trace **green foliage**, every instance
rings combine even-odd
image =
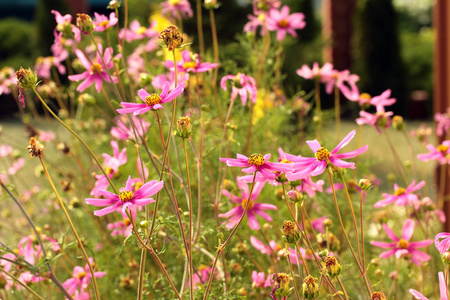
[[[35,54],[33,40],[34,42],[34,30],[32,24],[15,18],[7,18],[9,19],[0,20],[0,59],[2,66],[8,65],[18,69],[22,65],[34,65],[32,58]]]

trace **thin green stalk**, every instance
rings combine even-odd
[[[383,132],[384,134],[391,150],[395,162],[398,169],[398,171],[406,187],[407,183],[404,173],[403,174],[404,171],[402,162],[401,162],[397,152],[394,147],[386,129],[384,127]]]
[[[289,266],[290,272],[290,274],[294,283],[294,288],[295,294],[297,299],[300,300],[301,298],[298,292],[299,288],[297,287],[297,283],[294,276],[294,270],[293,272],[292,262],[290,260],[289,255],[287,258]],[[288,250],[288,244],[285,244],[285,249]]]
[[[219,62],[219,48],[217,34],[215,19],[214,9],[209,9],[210,18],[212,35],[213,45],[214,58],[214,62],[217,63]],[[217,85],[218,67],[214,69],[213,85],[215,86]]]
[[[115,194],[118,194],[118,192],[107,174],[96,157],[95,155],[90,148],[78,134],[73,131],[70,127],[55,114],[45,102],[36,90],[34,87],[33,91],[39,99],[44,107],[48,110],[53,117],[57,120],[73,135],[79,140],[88,151],[104,175],[107,179],[109,184],[113,190]]]
[[[362,266],[365,271],[365,262],[364,243],[364,239],[363,220],[363,208],[362,210],[363,204],[363,200],[364,190],[361,190],[360,203],[360,220],[361,238],[361,248],[362,256],[361,258],[362,262]]]
[[[46,168],[41,156],[38,156],[42,166],[45,174],[55,194],[69,224],[81,250],[84,258],[89,268],[91,274],[94,290],[96,300],[100,300],[100,297],[96,280],[93,267],[89,260],[88,256],[84,248],[82,241],[81,241],[68,213],[62,200],[59,195],[55,186]]]
[[[336,140],[340,142],[341,127],[340,108],[340,91],[338,87],[336,85],[335,88],[335,111],[336,129]]]
[[[203,24],[202,19],[202,13],[201,4],[201,0],[197,0],[196,2],[197,22],[198,37],[199,43],[200,56],[203,60],[204,54],[204,40],[202,24]]]
[[[192,240],[193,222],[192,216],[193,212],[192,205],[191,186],[189,170],[187,151],[186,144],[186,140],[187,139],[183,138],[183,145],[185,157],[186,170],[187,176],[188,190],[189,196],[188,200],[189,204],[189,233],[188,237],[189,247],[189,270],[191,283],[190,286],[190,296],[191,300],[195,299],[194,298],[193,281],[193,269],[192,248],[192,244],[193,238]]]
[[[339,276],[336,277],[339,284],[341,288],[344,295],[345,300],[348,300],[348,297],[345,289]]]

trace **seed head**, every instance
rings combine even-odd
[[[283,241],[290,244],[296,243],[300,238],[300,234],[297,227],[295,223],[291,221],[284,221],[283,225],[281,230],[283,234]]]
[[[190,118],[185,116],[186,117],[180,117],[177,122],[177,129],[176,134],[183,139],[188,138],[192,135],[192,124]]]
[[[29,144],[27,147],[28,151],[29,149],[30,159],[35,156],[42,157],[44,156],[44,151],[45,147],[37,141],[36,137],[31,137],[30,140]]]
[[[310,275],[308,275],[304,280],[302,286],[303,292],[303,296],[307,299],[313,299],[318,297],[319,295],[319,289],[318,280]]]
[[[385,300],[387,299],[385,295],[381,292],[374,292],[373,294],[372,292],[371,299],[372,300]]]
[[[181,47],[184,40],[182,35],[179,31],[177,27],[173,25],[169,25],[171,26],[165,27],[167,28],[160,32],[159,37],[162,40],[163,44],[161,45],[167,47],[169,51],[173,51],[174,49],[179,48]]]
[[[80,30],[82,32],[85,34],[91,34],[93,31],[95,27],[90,16],[86,14],[82,13],[78,13],[77,16],[76,22],[77,26]]]
[[[326,256],[323,262],[326,272],[332,277],[338,276],[341,273],[342,267],[334,256]]]
[[[19,67],[21,68],[14,74],[16,74],[17,82],[19,87],[25,90],[29,89],[33,89],[36,87],[37,83],[37,76],[36,72],[33,74],[30,68],[26,69],[23,68],[23,67]]]

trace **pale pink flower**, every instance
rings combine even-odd
[[[99,13],[94,12],[95,19],[93,23],[95,26],[94,31],[104,31],[116,25],[118,21],[118,19],[116,16],[115,12],[111,12],[109,19],[107,16],[98,14]]]
[[[410,219],[407,219],[403,226],[401,238],[398,238],[392,230],[385,224],[383,224],[383,228],[390,239],[394,241],[393,243],[380,242],[376,241],[371,241],[372,245],[377,247],[391,249],[380,254],[380,258],[386,258],[390,257],[395,254],[396,258],[399,259],[406,256],[406,255],[410,255],[411,262],[416,265],[420,265],[425,262],[431,259],[431,258],[428,254],[418,250],[415,248],[420,248],[425,247],[433,243],[433,240],[430,239],[416,242],[409,242],[413,234],[415,226],[414,220]]]
[[[257,97],[257,90],[255,81],[253,77],[240,73],[236,75],[227,75],[222,78],[220,84],[221,88],[226,91],[227,89],[226,80],[232,80],[233,84],[231,94],[231,101],[234,101],[238,95],[241,97],[242,105],[245,106],[249,95],[250,95],[250,99],[252,103],[256,103]]]
[[[227,158],[220,158],[220,160],[226,164],[231,167],[241,167],[244,173],[253,173],[259,171],[262,175],[268,179],[274,179],[278,174],[274,172],[283,172],[281,173],[291,172],[293,165],[284,163],[276,163],[268,162],[271,156],[270,154],[263,155],[259,154],[253,154],[249,157],[239,154],[237,154],[237,159]]]
[[[193,287],[195,291],[198,287],[204,286],[208,281],[208,279],[213,268],[209,267],[204,266],[206,265],[202,265],[198,268],[197,272],[194,273],[193,278]],[[215,270],[215,276],[213,276],[217,279],[220,277],[217,268]],[[187,284],[188,288],[190,285],[190,279],[188,279]]]
[[[109,172],[115,173],[117,172],[119,167],[127,162],[126,148],[123,148],[119,153],[119,147],[117,141],[111,141],[110,144],[113,150],[113,156],[109,155],[110,154],[104,153],[102,154],[103,158],[104,158],[107,169],[112,169],[109,171],[107,171],[107,173],[111,173]]]
[[[271,286],[270,280],[270,276],[268,276],[266,280],[264,272],[258,272],[254,270],[252,273],[252,287],[255,288],[264,288],[270,286]]]
[[[5,157],[12,153],[13,149],[12,147],[6,144],[4,144],[0,146],[0,157]]]
[[[296,157],[292,155],[288,159],[294,162],[294,172],[286,175],[289,180],[292,181],[302,179],[308,176],[316,176],[322,174],[325,170],[329,162],[330,163],[337,167],[355,169],[356,167],[354,163],[344,161],[341,159],[353,158],[363,153],[367,150],[368,146],[366,145],[356,150],[344,153],[337,153],[353,139],[355,135],[355,130],[353,130],[330,152],[316,140],[306,142],[310,148],[315,154],[315,158],[303,157],[300,156]]]
[[[277,260],[280,260],[281,257],[285,256],[287,251],[290,262],[294,264],[303,264],[301,259],[297,260],[297,254],[295,249],[289,247],[286,252],[285,248],[278,244],[273,240],[270,241],[268,245],[259,240],[256,237],[252,236],[250,238],[250,243],[259,251],[263,254],[265,254],[271,257],[276,257]],[[300,253],[304,259],[313,259],[307,252],[304,248],[300,247]],[[318,257],[317,252],[316,255]]]
[[[35,70],[38,77],[47,79],[51,78],[51,69],[54,65],[60,74],[65,74],[66,70],[65,66],[61,64],[60,58],[50,56],[48,57],[38,57],[36,60]]]
[[[412,182],[406,189],[398,186],[397,184],[394,184],[394,194],[392,195],[386,193],[382,193],[383,199],[375,203],[373,207],[378,208],[384,207],[394,202],[398,206],[410,206],[419,203],[418,196],[412,193],[420,189],[425,185],[425,181],[421,181],[416,185],[414,179]]]
[[[39,140],[43,142],[49,142],[55,139],[55,133],[51,131],[39,131]]]
[[[427,127],[426,124],[421,124],[418,129],[413,129],[410,131],[410,135],[413,137],[417,137],[419,141],[420,142],[425,144],[428,143],[428,135],[429,137],[432,133],[432,131],[431,127]]]
[[[270,9],[266,16],[266,21],[267,29],[271,31],[277,31],[277,40],[280,41],[284,39],[287,32],[294,37],[297,37],[297,34],[295,30],[303,29],[306,25],[303,13],[294,13],[290,15],[290,8],[286,5],[284,5],[279,12],[277,9]]]
[[[169,89],[171,90],[175,89],[175,73],[173,72],[169,72],[165,74],[159,74],[156,76],[154,76],[151,83],[154,88],[162,90],[163,89],[166,82],[169,81],[170,83]],[[188,73],[178,72],[177,75],[177,79],[178,83],[183,83],[181,84],[186,85],[187,80],[188,81],[189,77]]]
[[[63,33],[64,37],[68,39],[73,39],[78,42],[81,40],[81,33],[78,27],[71,23],[72,21],[72,16],[69,14],[62,16],[59,12],[55,10],[51,10],[51,14],[52,12],[55,16],[55,19],[57,23],[56,30],[62,33]]]
[[[15,71],[13,68],[9,67],[3,67],[0,71],[0,95],[5,94],[10,94],[11,92],[11,87],[15,85],[17,85],[17,80],[15,75]]]
[[[436,113],[434,117],[435,121],[437,122],[437,126],[436,133],[440,136],[447,135],[450,128],[450,107],[448,107],[446,113]]]
[[[373,97],[366,93],[360,94],[358,88],[355,86],[353,90],[345,89],[341,90],[346,98],[351,101],[359,103],[361,107],[367,107],[368,104],[375,106],[377,109],[377,111],[385,111],[385,106],[391,106],[396,102],[396,98],[391,98],[391,91],[389,88],[380,95]]]
[[[162,8],[162,14],[166,16],[171,17],[175,19],[187,19],[192,18],[193,14],[193,12],[190,4],[188,0],[166,0],[160,4]]]
[[[238,205],[229,211],[223,214],[219,214],[219,217],[228,218],[228,220],[224,222],[229,230],[234,227],[237,223],[244,213],[245,208],[248,204],[247,216],[249,225],[252,230],[259,230],[260,226],[258,221],[255,215],[258,215],[264,219],[268,222],[272,222],[272,218],[263,210],[277,210],[277,206],[265,203],[256,203],[256,200],[265,184],[264,182],[256,182],[254,185],[253,191],[250,199],[249,200],[250,193],[248,185],[240,180],[239,176],[237,179],[237,184],[239,188],[241,193],[241,197],[231,195],[229,191],[225,190],[222,191],[222,194],[229,198],[230,200]]]
[[[436,249],[442,254],[446,252],[450,247],[450,233],[442,232],[437,234],[434,241]]]
[[[75,53],[78,58],[80,62],[86,70],[86,71],[80,74],[74,75],[69,75],[68,78],[73,81],[85,80],[78,86],[77,91],[82,92],[94,83],[95,83],[96,90],[100,93],[102,87],[103,81],[111,82],[106,69],[110,69],[114,66],[113,57],[113,49],[109,47],[105,49],[103,56],[106,66],[104,65],[100,56],[97,52],[96,55],[96,60],[92,63],[88,60],[82,51],[78,49],[75,50]],[[119,79],[115,76],[111,76],[113,83],[117,83]],[[100,43],[98,46],[100,52],[102,52],[102,47]],[[115,56],[120,57],[121,53]]]
[[[333,91],[334,87],[337,87],[341,92],[348,91],[355,89],[357,89],[356,82],[360,80],[359,75],[351,74],[349,70],[338,71],[338,70],[328,70],[323,71],[321,75],[321,81],[326,84],[326,93],[331,94]]]
[[[119,36],[121,39],[125,37],[126,42],[131,42],[135,40],[140,40],[146,38],[155,38],[158,36],[158,32],[154,30],[155,25],[156,27],[156,22],[152,22],[149,28],[140,25],[139,21],[135,20],[130,23],[129,29],[126,30],[122,29],[119,34]]]
[[[169,102],[173,100],[184,92],[184,84],[180,85],[173,90],[169,92],[170,83],[166,82],[162,91],[160,95],[156,94],[157,93],[150,94],[143,89],[138,90],[138,95],[144,103],[138,103],[122,102],[120,103],[123,108],[116,110],[121,114],[129,113],[133,113],[133,115],[137,115],[145,113],[151,110],[163,109],[163,107],[161,104]]]
[[[322,79],[322,76],[326,76],[328,74],[333,71],[333,65],[329,63],[325,63],[320,69],[318,62],[314,62],[313,64],[313,68],[312,69],[307,66],[308,65],[304,65],[299,69],[297,69],[296,74],[306,79],[314,79],[319,80],[317,79]]]
[[[128,177],[124,190],[119,193],[119,195],[104,190],[100,190],[99,193],[107,199],[93,198],[85,198],[85,203],[96,206],[108,206],[104,209],[94,211],[94,215],[101,216],[111,213],[122,207],[122,212],[125,212],[127,208],[135,205],[140,206],[144,206],[155,201],[154,199],[149,197],[154,195],[161,190],[164,184],[163,181],[158,181],[154,180],[146,183],[133,193],[132,188],[131,176]]]
[[[92,277],[90,272],[89,265],[86,264],[84,268],[77,266],[74,267],[72,277],[68,279],[62,284],[64,287],[71,295],[76,293],[77,289],[81,294],[84,294],[84,291],[88,286]],[[102,277],[106,275],[106,272],[94,272],[95,279],[96,278]],[[90,265],[94,264],[93,258],[89,258]]]
[[[386,112],[383,110],[385,109],[378,105],[376,114],[371,114],[365,111],[360,111],[360,118],[356,118],[356,123],[359,125],[367,124],[375,127],[375,128],[380,135],[382,132],[380,128],[384,129],[389,127],[391,123],[391,117],[393,114],[393,112]]]
[[[10,168],[8,168],[8,173],[9,175],[13,175],[17,173],[20,169],[24,167],[25,163],[25,160],[23,158],[19,158],[18,160],[14,162]]]
[[[128,117],[124,115],[120,115],[115,117],[114,121],[115,125],[111,129],[110,134],[117,139],[122,140],[134,140],[135,138],[133,127],[130,123]],[[130,116],[130,117],[134,125],[135,130],[138,137],[144,137],[150,125],[144,118],[139,118],[133,115]]]
[[[127,215],[121,211],[119,211],[123,217],[123,221],[120,221],[107,224],[107,229],[112,231],[110,236],[114,236],[123,235],[125,238],[132,234],[132,225],[131,221]],[[130,209],[131,215],[134,222],[135,218],[137,211],[137,207],[133,205]]]
[[[440,300],[449,300],[447,289],[447,285],[444,277],[444,273],[443,272],[439,272],[438,275],[439,280],[440,296]],[[429,300],[429,299],[419,292],[413,289],[410,289],[409,291],[416,299],[423,300]]]
[[[429,153],[419,154],[417,156],[418,159],[424,161],[428,161],[433,160],[438,161],[440,165],[446,164],[450,162],[450,140],[446,140],[436,147],[431,144],[429,144],[426,146],[429,151]]]
[[[256,35],[258,27],[261,27],[260,31],[260,35],[263,36],[265,35],[266,31],[267,30],[265,21],[266,17],[266,13],[260,13],[256,15],[248,15],[248,17],[249,21],[244,25],[243,31],[246,32],[254,32]]]
[[[177,62],[177,68],[178,72],[195,73],[200,73],[208,71],[214,69],[219,65],[216,63],[211,63],[207,62],[201,63],[200,58],[198,54],[191,55],[190,50],[183,50],[181,53],[182,59]],[[174,72],[175,71],[174,64],[173,60],[168,60],[163,63],[169,69]]]

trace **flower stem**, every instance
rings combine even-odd
[[[197,0],[196,6],[197,18],[197,25],[198,35],[199,45],[200,55],[202,59],[204,55],[204,41],[203,30],[202,23],[203,25],[202,19],[202,15],[201,0]]]
[[[72,130],[68,125],[57,116],[45,102],[36,90],[37,89],[33,89],[33,91],[39,99],[44,107],[48,110],[53,117],[57,120],[73,135],[79,140],[88,151],[108,181],[115,194],[118,194],[118,192],[107,174],[94,154],[90,148],[79,135]]]
[[[338,87],[336,85],[335,88],[335,112],[336,130],[336,138],[338,142],[340,139],[341,127],[340,108],[340,91]]]
[[[297,283],[294,276],[294,270],[293,272],[292,262],[291,262],[288,254],[287,259],[289,264],[290,274],[293,280],[294,284],[294,289],[296,297],[299,300],[301,299],[298,292],[299,288],[297,287]],[[288,244],[285,244],[285,249],[288,250]]]
[[[191,187],[189,170],[186,144],[186,140],[187,139],[183,138],[183,145],[185,157],[186,170],[187,176],[188,191],[189,197],[188,201],[189,203],[189,233],[188,237],[189,249],[189,267],[190,279],[192,284],[190,284],[190,296],[191,300],[195,299],[194,298],[193,281],[193,271],[192,250],[192,246],[193,238],[192,240],[193,224],[192,214],[193,214],[192,204]]]
[[[41,156],[39,156],[39,159],[42,165],[45,174],[57,198],[59,203],[72,230],[74,234],[82,253],[87,265],[88,265],[92,278],[94,289],[95,294],[95,298],[98,300],[100,299],[100,295],[99,295],[97,283],[95,277],[94,270],[92,265],[90,262],[81,240],[79,237],[77,232],[65,207],[65,206],[57,191],[51,178],[46,168]]]
[[[210,18],[212,35],[213,42],[214,62],[217,63],[219,62],[219,48],[217,34],[215,19],[214,9],[209,9]],[[214,70],[213,85],[215,86],[217,85],[218,69],[219,68],[215,68]]]
[[[44,300],[45,299],[40,296],[25,284],[22,282],[16,277],[7,271],[1,266],[0,267],[0,271],[4,273],[8,276],[15,282],[16,282],[26,289],[28,291],[35,297],[40,300]]]
[[[360,221],[361,239],[361,255],[362,253],[361,260],[363,269],[365,270],[365,261],[364,244],[364,239],[363,220],[363,208],[362,210],[363,204],[363,198],[364,190],[361,190],[360,205]]]

